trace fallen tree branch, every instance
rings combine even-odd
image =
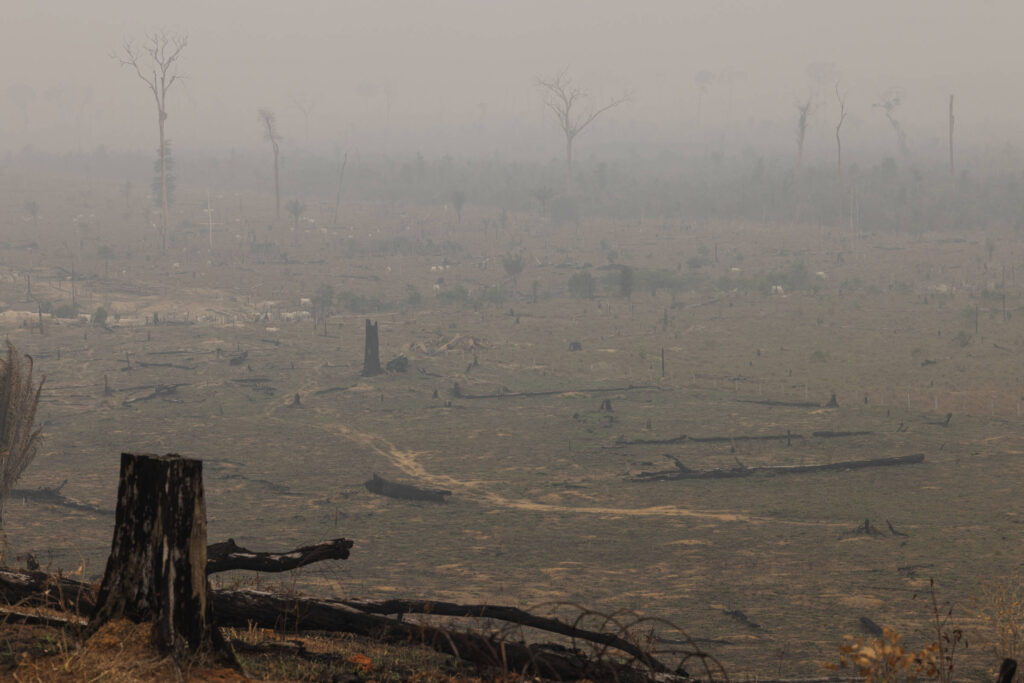
[[[339,601],[345,605],[366,613],[383,615],[416,613],[443,616],[484,618],[501,620],[615,648],[632,656],[639,661],[656,670],[666,670],[662,664],[636,645],[614,634],[582,629],[555,619],[537,616],[515,607],[480,604],[462,604],[434,601],[394,599],[381,602],[373,602],[349,599]]]
[[[213,609],[218,625],[242,628],[253,626],[354,633],[388,643],[416,642],[467,661],[490,666],[506,667],[511,671],[530,671],[540,676],[564,680],[588,677],[592,680],[638,680],[646,677],[632,667],[601,659],[591,659],[579,652],[554,646],[502,640],[472,632],[456,631],[428,625],[408,623],[353,610],[340,601],[318,600],[281,596],[253,590],[219,590],[212,593]],[[663,664],[657,671],[667,671]]]
[[[255,552],[239,546],[231,538],[224,542],[212,544],[207,547],[207,558],[206,571],[207,575],[220,572],[239,569],[266,572],[284,572],[323,560],[334,559],[344,560],[349,557],[353,541],[342,538],[302,547],[283,553]]]
[[[696,471],[682,468],[677,465],[677,469],[652,472],[642,472],[629,479],[634,482],[667,481],[690,479],[712,479],[745,477],[760,474],[774,475],[807,473],[825,471],[841,471],[874,467],[918,464],[924,461],[924,454],[910,455],[822,464],[786,466],[759,466],[749,467],[740,465],[734,468],[726,468],[702,471]]]

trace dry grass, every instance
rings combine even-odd
[[[36,385],[33,379],[33,361],[31,356],[22,356],[13,343],[7,341],[7,359],[0,361],[0,520],[2,520],[3,506],[12,487],[36,456],[42,437],[42,427],[35,428],[35,419],[42,388],[45,378]]]

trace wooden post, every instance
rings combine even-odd
[[[162,654],[173,656],[180,661],[200,653],[227,649],[213,624],[211,607],[208,600],[206,520],[202,478],[202,462],[171,454],[163,456],[122,453],[115,527],[111,550],[93,614],[88,627],[91,634],[111,620],[126,618],[138,623],[153,622],[153,643]]]
[[[364,364],[362,376],[367,377],[382,374],[382,369],[380,364],[379,353],[378,323],[373,323],[368,319],[366,319],[365,334],[365,341]]]

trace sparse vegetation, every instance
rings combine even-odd
[[[0,525],[5,522],[4,509],[13,486],[36,457],[42,437],[42,428],[36,426],[36,414],[45,377],[37,383],[33,377],[34,365],[31,357],[21,355],[16,347],[7,341],[7,358],[0,361]]]
[[[571,296],[584,299],[590,299],[594,298],[596,291],[596,284],[594,279],[589,270],[585,270],[572,274],[569,278],[567,285],[568,291]]]

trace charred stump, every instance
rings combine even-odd
[[[366,319],[365,336],[365,341],[364,364],[362,372],[362,376],[367,377],[379,375],[383,373],[380,362],[379,349],[378,323],[373,323],[368,319]]]
[[[126,618],[138,623],[151,622],[153,643],[161,653],[182,661],[196,655],[227,650],[215,626],[208,596],[206,522],[201,461],[170,454],[163,456],[122,453],[116,519],[111,551],[89,626],[90,634],[111,620]]]

